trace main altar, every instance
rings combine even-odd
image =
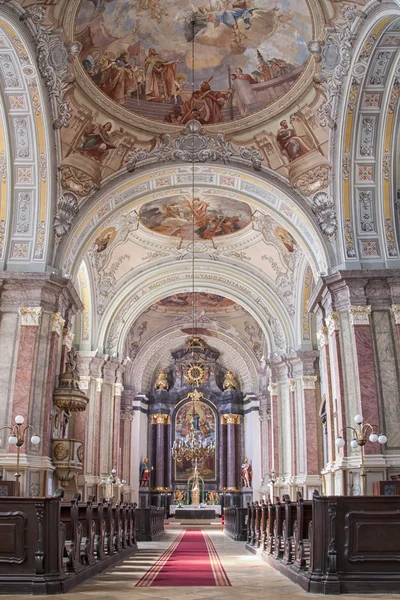
[[[243,446],[243,397],[234,373],[219,362],[220,353],[198,336],[189,337],[184,346],[172,353],[172,364],[159,369],[149,400],[150,413],[148,443],[149,469],[149,479],[146,490],[140,489],[141,493],[148,496],[147,502],[157,506],[164,506],[169,513],[185,515],[190,511],[209,511],[216,515],[221,514],[221,506],[243,506],[241,468],[244,453]]]

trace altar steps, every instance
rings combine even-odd
[[[202,527],[209,529],[221,529],[222,523],[221,519],[212,520],[196,519],[183,519],[168,518],[168,524],[174,527],[178,526],[183,527],[191,527],[195,526]]]

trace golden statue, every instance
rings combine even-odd
[[[210,504],[215,505],[219,503],[219,493],[214,490],[213,490],[207,493],[207,500],[208,504]]]
[[[237,382],[233,374],[230,370],[228,370],[224,377],[223,388],[224,390],[229,389],[236,389],[237,387]]]
[[[155,383],[155,389],[162,389],[167,390],[169,389],[168,378],[168,377],[164,368],[162,368],[157,376]]]
[[[174,494],[174,504],[177,505],[184,503],[185,495],[184,491],[180,490],[176,490]]]

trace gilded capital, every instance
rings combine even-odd
[[[159,424],[163,425],[167,425],[171,423],[170,416],[169,414],[165,414],[157,413],[159,414],[155,414],[151,415],[151,424],[153,425],[157,425]]]
[[[65,321],[64,319],[59,312],[54,312],[56,313],[52,313],[51,322],[51,332],[57,334],[61,337]]]
[[[40,319],[42,312],[42,307],[19,307],[18,311],[20,316],[20,326],[25,326],[38,327],[40,323]]]
[[[398,304],[393,304],[391,308],[395,321],[396,325],[400,325],[400,305]]]
[[[340,320],[339,313],[337,312],[333,312],[327,317],[326,322],[327,326],[329,335],[330,335],[336,331],[340,331]]]
[[[230,413],[221,415],[221,423],[224,424],[240,425],[241,421],[241,415],[237,414]]]
[[[317,376],[302,376],[301,380],[302,380],[303,391],[304,390],[315,390],[316,388]]]
[[[371,313],[371,305],[364,305],[362,306],[353,306],[349,308],[351,323],[353,326],[364,325],[369,325],[370,323],[369,317]]]

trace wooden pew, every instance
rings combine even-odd
[[[273,501],[269,501],[268,508],[268,518],[266,532],[266,537],[265,550],[267,554],[272,554],[273,549],[274,537],[275,513],[276,506],[271,502]]]
[[[75,494],[69,505],[68,503],[62,503],[60,509],[60,520],[64,525],[65,529],[64,560],[66,571],[69,572],[79,573],[83,569],[83,565],[81,561],[81,545],[83,537],[83,528],[82,524],[79,520],[79,506],[80,494]]]
[[[285,516],[283,524],[284,552],[282,559],[284,564],[289,564],[293,563],[294,559],[294,537],[293,530],[294,524],[296,520],[297,514],[297,502],[292,502],[288,495],[284,496],[285,504]],[[297,491],[297,498],[301,497],[301,493]]]
[[[261,530],[261,545],[262,551],[266,550],[267,533],[268,517],[268,503],[267,503],[263,501],[262,506]],[[269,498],[268,496],[268,500],[269,502]]]
[[[279,497],[276,497],[275,502],[275,517],[274,526],[273,533],[274,531],[273,550],[273,556],[277,559],[282,557],[284,549],[283,546],[283,531],[284,510],[285,504],[281,503]]]
[[[312,500],[304,500],[301,496],[297,500],[296,520],[293,526],[293,534],[295,542],[295,559],[292,567],[296,570],[305,570],[309,564],[310,556],[309,529],[312,522]]]
[[[262,508],[261,504],[258,502],[256,502],[255,511],[256,511],[255,520],[255,548],[259,548],[261,544],[261,526]]]

